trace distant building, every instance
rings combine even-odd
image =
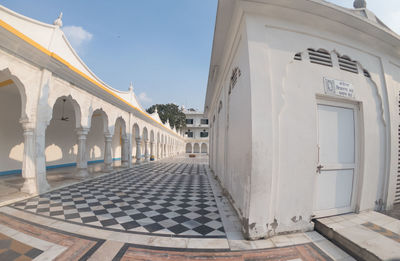
[[[204,113],[193,109],[183,110],[186,116],[186,127],[184,130],[186,145],[186,150],[185,148],[186,153],[197,153],[208,154],[209,146],[209,124],[208,120],[204,115]]]
[[[219,0],[204,112],[210,120],[210,166],[229,196],[241,219],[243,231],[248,238],[254,239],[296,231],[313,230],[313,218],[370,210],[391,209],[394,203],[400,203],[399,145],[400,37],[381,22],[367,7],[364,0],[355,0],[354,9],[348,9],[320,0]]]

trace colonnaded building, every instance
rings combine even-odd
[[[87,166],[91,163],[104,162],[104,171],[112,171],[114,161],[119,161],[123,167],[129,167],[134,162],[147,161],[151,158],[159,159],[184,152],[185,148],[183,133],[162,123],[157,113],[147,114],[139,104],[131,87],[128,92],[121,92],[106,85],[83,63],[69,43],[61,29],[62,24],[61,15],[52,25],[43,23],[18,14],[0,5],[0,175],[23,173],[24,182],[21,191],[31,194],[40,193],[50,189],[46,177],[46,170],[66,166],[77,166],[76,175],[82,178],[88,177]]]
[[[185,149],[186,153],[195,153],[208,154],[209,146],[209,128],[208,119],[204,117],[204,113],[194,109],[183,109],[183,112],[186,116],[186,126],[183,130],[185,135],[186,141]]]
[[[399,150],[400,36],[387,27],[367,8],[364,0],[355,0],[353,9],[346,9],[321,0],[219,0],[205,106],[205,112],[210,120],[210,165],[240,216],[243,230],[248,238],[256,239],[278,233],[312,229],[312,218],[369,210],[391,209],[395,203],[400,202]]]

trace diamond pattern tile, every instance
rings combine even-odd
[[[162,161],[136,166],[134,168],[122,171],[50,192],[27,200],[15,203],[14,207],[29,212],[91,226],[128,231],[134,233],[144,233],[180,236],[213,237],[225,237],[225,233],[206,171],[206,164],[171,162]]]

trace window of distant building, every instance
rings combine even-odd
[[[201,124],[209,125],[208,124],[208,119],[201,119]]]
[[[193,119],[186,119],[186,124],[193,124]]]
[[[204,131],[200,132],[200,136],[201,138],[205,138],[208,137],[208,132],[206,130],[202,130]]]
[[[186,132],[187,137],[193,138],[193,132],[189,130]]]

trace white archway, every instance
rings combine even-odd
[[[206,143],[202,143],[201,148],[201,153],[208,153],[208,147]]]
[[[200,145],[197,143],[195,143],[193,147],[193,152],[196,153],[200,153]]]
[[[186,153],[192,153],[192,144],[191,143],[187,143],[186,146]]]

